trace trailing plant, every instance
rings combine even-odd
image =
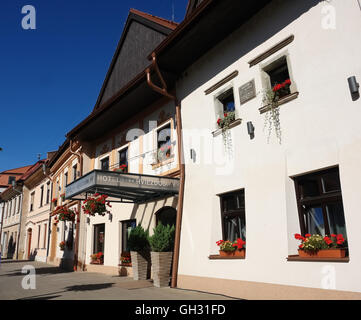
[[[130,250],[130,251],[143,252],[149,251],[149,239],[148,241],[149,236],[148,231],[145,231],[143,227],[140,224],[136,227],[131,229],[128,239],[128,246]]]
[[[217,123],[218,127],[222,129],[222,131],[228,130],[230,128],[230,124],[235,121],[235,112],[233,111],[229,111],[224,113],[224,117],[217,120]]]
[[[232,141],[230,133],[228,130],[230,129],[230,124],[235,121],[235,112],[233,111],[227,111],[229,112],[224,112],[224,117],[222,118],[218,118],[217,123],[218,127],[223,130],[222,131],[222,135],[224,144],[226,151],[230,151],[232,146]]]
[[[234,244],[234,243],[228,240],[220,240],[215,243],[220,247],[218,248],[222,251],[228,252],[232,252],[236,250],[236,247],[232,245]]]
[[[59,244],[60,250],[63,251],[65,250],[66,243],[63,241],[62,240]]]
[[[320,250],[326,250],[331,249],[342,248],[345,242],[342,234],[331,234],[331,236],[324,236],[316,234],[312,235],[310,234],[306,234],[303,236],[299,234],[295,234],[295,239],[300,240],[301,242],[298,248],[307,252],[314,253]]]
[[[76,211],[68,208],[65,206],[58,206],[55,210],[55,211],[57,215],[56,220],[57,222],[62,221],[69,221],[74,222],[75,220],[76,215]]]
[[[239,237],[236,241],[232,242],[228,240],[220,240],[215,243],[220,247],[221,252],[222,251],[225,251],[232,252],[238,249],[239,250],[243,249],[246,242],[240,238]]]
[[[128,168],[127,164],[123,164],[121,165],[117,168],[116,168],[112,170],[116,172],[126,173],[128,169]]]
[[[97,213],[103,217],[106,213],[110,213],[111,212],[107,210],[107,206],[111,208],[110,202],[105,200],[109,197],[106,195],[101,195],[97,193],[93,195],[95,196],[94,197],[90,197],[85,200],[84,200],[82,208],[83,208],[85,214],[89,214],[89,215],[93,216]]]
[[[265,91],[263,97],[263,105],[269,106],[269,110],[265,116],[265,127],[269,126],[268,127],[268,143],[273,129],[274,128],[277,139],[281,145],[281,130],[279,114],[279,100],[290,92],[289,88],[291,84],[290,79],[286,79],[282,84],[277,84],[271,89]]]
[[[174,225],[170,226],[170,225],[165,226],[161,223],[160,223],[152,230],[154,231],[153,236],[149,237],[149,241],[151,248],[152,252],[168,252],[173,251],[174,245],[175,228]]]

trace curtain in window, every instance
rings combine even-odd
[[[345,239],[347,239],[346,232],[345,221],[344,217],[343,206],[341,202],[337,202],[330,204],[326,205],[326,208],[328,220],[330,228],[330,233],[333,234],[341,234],[343,235]]]
[[[319,234],[325,236],[325,228],[322,209],[321,207],[311,207],[306,209],[306,218],[307,232],[311,234]]]

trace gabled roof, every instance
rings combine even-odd
[[[159,17],[146,13],[143,12],[132,8],[131,10],[130,8],[130,12],[138,15],[143,17],[144,18],[159,24],[162,25],[167,28],[174,30],[178,25],[178,23]]]
[[[145,53],[144,60],[146,60],[148,55],[154,48],[156,46],[178,26],[178,23],[146,13],[140,11],[135,9],[130,9],[128,17],[122,34],[108,70],[104,81],[95,105],[93,109],[93,112],[100,107],[100,105],[109,100],[110,97],[103,98],[110,79],[117,63],[118,63],[119,56],[122,49],[132,23],[135,21],[160,34],[161,36],[158,40],[154,39],[152,41],[156,41],[148,52]],[[137,74],[142,71],[145,66],[139,69],[128,81],[125,81],[123,85],[127,83],[132,78]],[[118,90],[122,88],[119,86]]]
[[[10,186],[12,185],[8,183],[9,181],[9,176],[14,176],[16,180],[20,179],[21,175],[28,171],[32,166],[26,166],[22,167],[6,170],[2,172],[0,172],[0,186],[3,187]]]

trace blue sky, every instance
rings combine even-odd
[[[64,142],[65,134],[69,131],[89,114],[95,103],[115,49],[122,32],[130,8],[134,8],[142,11],[168,19],[172,19],[172,2],[174,2],[174,16],[176,22],[183,21],[187,0],[104,0],[100,1],[92,0],[29,0],[25,1],[9,0],[2,0],[0,7],[0,145],[3,149],[0,153],[0,171],[32,164],[37,161],[37,155],[46,156],[46,152],[56,150]],[[33,5],[36,10],[36,30],[24,30],[21,26],[22,17],[26,16],[20,12],[24,5]]]

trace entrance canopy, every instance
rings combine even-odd
[[[80,200],[85,200],[87,196],[96,193],[108,195],[107,201],[113,202],[132,203],[142,203],[154,199],[178,194],[179,186],[179,179],[166,177],[128,173],[113,172],[109,171],[93,170],[85,175],[66,186],[65,193],[65,199]]]

